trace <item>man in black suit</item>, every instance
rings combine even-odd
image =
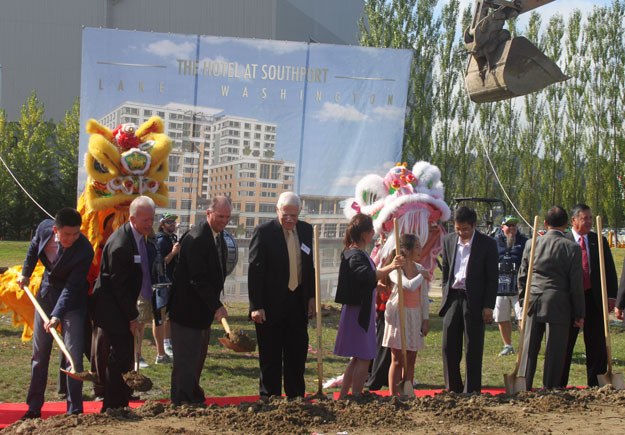
[[[598,245],[599,241],[597,233],[591,231],[593,224],[593,218],[591,208],[585,204],[577,204],[571,211],[572,232],[567,234],[568,238],[576,242],[582,249],[582,263],[585,311],[583,334],[586,351],[586,360],[587,382],[589,387],[598,386],[597,375],[607,373],[607,353],[603,320],[603,306]],[[611,250],[606,239],[602,237],[607,290],[609,303],[608,311],[613,310],[618,287],[617,276]],[[579,330],[571,321],[564,371],[560,386],[567,387],[572,356]]]
[[[443,262],[442,279],[443,295],[439,316],[443,317],[443,359],[446,388],[450,391],[459,392],[481,392],[481,383],[485,325],[493,322],[493,314],[498,284],[498,254],[496,241],[476,230],[477,215],[474,210],[463,206],[455,210],[454,221],[455,233],[445,236],[443,244]],[[460,369],[463,346],[463,336],[466,337],[466,383],[463,384]]]
[[[535,244],[534,261],[530,295],[525,297],[525,286],[529,270],[531,243],[526,243],[518,275],[518,285],[522,292],[523,303],[529,303],[527,314],[523,328],[524,350],[518,372],[525,374],[526,386],[527,390],[531,390],[543,337],[546,333],[546,345],[543,375],[543,388],[558,387],[561,379],[565,360],[568,334],[571,323],[580,329],[584,324],[584,298],[582,285],[581,254],[580,246],[566,237],[564,233],[567,227],[568,217],[566,211],[557,205],[549,210],[545,219],[546,234],[537,238]]]
[[[203,404],[205,400],[204,392],[200,385],[200,378],[206,357],[210,335],[210,327],[214,319],[218,321],[227,316],[227,312],[220,300],[226,275],[226,259],[227,255],[223,232],[230,219],[232,207],[229,197],[219,196],[214,198],[206,212],[207,219],[193,228],[182,238],[178,264],[176,268],[169,307],[172,343],[174,359],[171,383],[171,399],[173,404],[178,405],[183,403]]]
[[[250,306],[250,317],[255,323],[259,349],[260,381],[260,397],[281,396],[282,377],[284,373],[284,390],[288,397],[304,396],[305,392],[304,372],[308,347],[308,319],[314,314],[315,304],[314,271],[312,246],[313,230],[310,224],[298,220],[301,204],[299,197],[291,192],[285,192],[280,195],[276,206],[278,218],[260,225],[255,229],[250,245],[249,260],[248,286]]]
[[[124,382],[122,374],[133,370],[133,335],[138,334],[141,326],[138,320],[137,300],[141,291],[151,289],[151,278],[146,238],[151,233],[155,214],[155,205],[151,197],[141,196],[134,199],[129,206],[130,219],[110,236],[105,245],[103,251],[99,276],[94,287],[94,341],[92,345],[98,350],[95,365],[98,376],[104,385],[104,397],[101,411],[128,406],[131,390]]]
[[[78,211],[72,208],[63,208],[56,215],[54,220],[46,219],[38,227],[29,247],[18,283],[21,288],[29,285],[30,278],[39,259],[45,268],[40,289],[36,296],[37,300],[50,319],[45,323],[36,310],[33,332],[33,352],[31,362],[31,378],[27,398],[28,410],[22,419],[40,418],[44,399],[44,395],[47,383],[49,362],[53,339],[50,330],[61,325],[64,342],[74,361],[76,371],[83,371],[82,363],[88,288],[87,275],[94,255],[92,247],[88,240],[80,231],[82,219]],[[82,382],[68,377],[67,414],[83,413]],[[70,369],[67,365],[63,369]]]

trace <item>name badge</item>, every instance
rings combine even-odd
[[[303,243],[302,242],[300,249],[305,253],[308,255],[310,255],[311,250],[308,246]]]
[[[139,255],[134,255],[134,263],[136,264],[140,264],[141,262],[141,256]]]

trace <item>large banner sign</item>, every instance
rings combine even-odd
[[[303,196],[303,219],[323,226],[322,238],[342,238],[341,223],[346,222],[340,208],[344,199],[353,195],[356,182],[368,173],[383,174],[400,160],[411,54],[410,50],[381,49],[321,44],[86,28],[83,32],[81,99],[81,126],[91,117],[111,130],[124,123],[140,125],[152,116],[162,117],[166,134],[172,139],[168,178],[169,208],[161,210],[179,215],[182,229],[194,224],[205,208],[206,199],[218,194],[230,195],[235,206],[233,224],[237,238],[249,237],[255,225],[275,216],[274,206],[281,191],[291,190]],[[85,185],[84,157],[81,157],[78,189],[80,193]],[[87,151],[88,135],[81,131],[80,156]]]

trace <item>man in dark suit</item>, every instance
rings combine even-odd
[[[29,285],[31,275],[38,261],[41,261],[45,269],[40,289],[36,298],[50,320],[45,323],[36,310],[33,332],[33,351],[31,363],[31,380],[27,398],[28,410],[21,419],[40,418],[48,376],[48,369],[53,338],[50,333],[51,329],[61,325],[64,342],[74,362],[76,371],[83,371],[82,362],[88,289],[87,274],[94,255],[92,247],[87,238],[80,233],[81,215],[74,208],[63,208],[56,215],[54,220],[46,219],[38,227],[29,247],[18,284],[23,288]],[[67,414],[83,413],[82,382],[68,377]]]
[[[100,380],[104,385],[104,397],[101,411],[128,406],[131,390],[124,382],[122,375],[133,369],[133,335],[138,334],[141,326],[138,317],[137,300],[141,291],[151,290],[151,278],[146,238],[151,233],[155,214],[155,205],[151,197],[141,196],[134,199],[129,206],[130,219],[110,236],[105,245],[103,251],[99,276],[94,287],[94,336],[93,345],[98,350],[93,362]]]
[[[527,390],[531,390],[543,336],[547,332],[543,379],[543,388],[559,387],[564,367],[570,325],[573,320],[576,327],[581,328],[584,323],[584,293],[582,285],[581,252],[579,245],[567,238],[564,233],[567,227],[568,217],[566,211],[557,205],[549,210],[545,219],[546,234],[535,241],[534,265],[529,299],[522,294],[523,303],[529,303],[528,310],[523,332],[524,350],[519,371],[525,374]],[[524,294],[528,272],[531,243],[527,243],[523,255],[518,277],[518,286]]]
[[[485,325],[492,322],[498,283],[498,253],[496,243],[493,239],[476,230],[477,215],[474,210],[463,206],[455,210],[454,221],[455,233],[445,236],[443,244],[443,261],[442,280],[443,294],[439,316],[443,317],[443,359],[446,388],[450,391],[459,392],[481,392],[481,383]],[[463,346],[463,336],[466,337],[466,383],[463,384],[460,369]]]
[[[591,208],[585,204],[577,204],[571,211],[572,232],[567,234],[568,238],[576,242],[582,250],[582,266],[585,303],[585,314],[583,334],[586,351],[587,384],[591,387],[598,386],[597,375],[607,373],[607,353],[603,320],[603,306],[599,258],[598,237],[597,233],[591,231],[593,224],[593,218]],[[609,301],[608,312],[613,309],[618,287],[617,276],[611,250],[606,239],[602,237],[607,290]],[[571,321],[564,371],[560,386],[567,387],[572,356],[579,330]]]
[[[255,323],[259,349],[260,381],[260,395],[264,397],[281,395],[282,377],[284,373],[284,390],[288,397],[304,396],[305,392],[304,372],[308,346],[307,320],[314,314],[315,304],[314,271],[312,245],[312,225],[298,220],[301,204],[299,197],[291,192],[285,192],[280,195],[276,206],[278,218],[260,225],[255,229],[250,245],[249,260],[248,286],[250,306],[250,317]]]
[[[615,310],[615,316],[620,320],[624,320],[625,304],[625,260],[623,263],[618,290],[617,296],[616,298],[614,312]]]
[[[200,378],[206,357],[210,335],[210,327],[214,319],[218,321],[227,316],[227,312],[220,300],[226,275],[226,248],[223,232],[230,219],[232,207],[229,197],[219,196],[214,198],[206,213],[208,219],[193,228],[182,238],[178,264],[176,268],[169,307],[172,343],[174,359],[171,383],[171,399],[173,404],[178,405],[184,403],[203,404],[205,400],[204,392],[200,385]]]

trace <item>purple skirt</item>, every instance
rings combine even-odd
[[[372,298],[371,317],[370,315],[368,330],[366,331],[359,325],[358,320],[360,309],[360,305],[343,305],[334,350],[334,354],[338,356],[349,357],[354,357],[366,360],[373,360],[377,352],[375,329],[375,317],[376,313],[375,306],[375,294]],[[371,291],[375,292],[375,288]]]

